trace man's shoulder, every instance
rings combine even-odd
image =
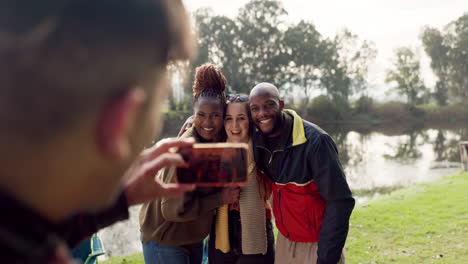
[[[309,121],[305,119],[298,114],[294,111],[290,110],[286,110],[283,112],[291,118],[291,123],[293,123],[292,119],[293,120],[297,118],[301,120],[303,125],[304,133],[307,139],[313,139],[322,135],[328,135],[328,133],[316,124]],[[294,131],[289,132],[294,134]]]
[[[302,118],[304,130],[304,133],[308,141],[315,141],[325,135],[328,135],[328,133],[319,126],[316,124],[306,120]]]

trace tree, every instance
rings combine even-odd
[[[395,89],[397,90],[399,94],[407,96],[407,101],[410,105],[414,105],[421,102],[421,98],[426,90],[421,77],[420,68],[420,64],[419,60],[415,54],[410,48],[406,47],[400,47],[395,52],[396,59],[393,63],[393,69],[387,71],[386,82],[389,83],[396,83]]]
[[[233,20],[224,16],[213,16],[210,10],[204,9],[197,10],[194,15],[196,27],[199,37],[199,46],[202,54],[192,64],[192,75],[196,66],[208,62],[213,63],[220,67],[228,82],[228,89],[232,92],[241,92],[248,93],[256,83],[265,81],[275,83],[279,88],[285,80],[282,76],[285,63],[281,45],[284,33],[277,26],[283,24],[282,17],[287,14],[279,1],[263,0],[255,0],[246,4],[240,11],[238,16]]]
[[[284,72],[284,78],[294,85],[299,86],[304,93],[304,108],[303,115],[307,116],[308,107],[312,96],[312,90],[320,88],[321,65],[324,60],[323,55],[322,35],[316,30],[314,25],[305,21],[301,21],[296,25],[290,26],[285,33],[284,40],[285,52],[288,63]],[[288,88],[292,88],[291,84]]]
[[[194,21],[194,29],[197,35],[198,52],[196,57],[188,64],[184,65],[179,65],[179,71],[184,73],[179,74],[180,77],[184,79],[182,82],[184,86],[184,93],[189,96],[186,100],[186,104],[191,106],[192,102],[191,98],[192,92],[192,86],[196,67],[197,67],[205,63],[211,62],[210,59],[210,52],[213,41],[213,39],[210,33],[210,25],[213,14],[212,9],[206,8],[202,8],[197,10],[192,14]]]
[[[322,42],[324,54],[323,56],[324,60],[321,66],[321,70],[320,85],[326,92],[329,97],[334,103],[338,108],[341,113],[343,113],[347,110],[349,105],[348,100],[351,93],[350,84],[351,86],[351,79],[347,76],[347,72],[345,67],[340,61],[339,53],[338,52],[337,43],[333,40],[326,39]]]
[[[431,59],[431,67],[438,79],[436,85],[435,96],[439,104],[444,105],[447,101],[448,94],[461,98],[462,101],[468,102],[468,14],[465,14],[445,27],[443,32],[431,27],[425,27],[421,35],[421,39],[426,53]]]
[[[239,26],[239,35],[243,51],[242,58],[244,68],[247,78],[247,80],[251,87],[259,82],[270,82],[276,84],[279,88],[286,81],[281,77],[282,70],[286,64],[283,47],[282,46],[284,35],[281,28],[286,26],[284,21],[284,17],[287,13],[280,1],[266,0],[253,0],[245,5],[240,11],[237,19]]]
[[[242,40],[240,38],[239,27],[235,20],[232,20],[224,16],[216,16],[211,19],[210,32],[213,38],[212,48],[210,54],[214,62],[222,68],[222,71],[226,78],[230,92],[248,92],[251,87],[245,83],[247,78],[243,54]]]
[[[211,9],[199,9],[194,14],[195,28],[198,33],[199,54],[197,58],[187,66],[187,79],[185,92],[190,95],[195,67],[208,62],[213,63],[220,67],[227,80],[228,92],[241,92],[248,93],[253,86],[260,82],[272,82],[282,91],[291,91],[290,87],[301,88],[305,95],[304,102],[308,106],[313,90],[318,89],[323,89],[334,103],[344,109],[348,108],[348,97],[354,93],[363,91],[366,85],[367,64],[373,53],[370,45],[364,41],[360,46],[358,37],[348,32],[344,35],[331,40],[324,40],[313,24],[303,21],[296,24],[286,24],[284,18],[287,14],[280,1],[272,0],[252,0],[240,9],[238,16],[234,19],[223,16],[213,15]]]
[[[347,29],[342,29],[335,37],[334,43],[335,43],[339,56],[340,65],[346,70],[347,76],[351,79],[350,88],[350,94],[356,94],[367,95],[368,82],[367,81],[367,76],[369,68],[369,64],[375,59],[377,52],[374,43],[365,40],[361,41],[358,36]]]
[[[344,29],[337,34],[333,39],[327,39],[322,42],[322,56],[323,60],[321,66],[321,76],[320,81],[322,86],[342,114],[349,109],[349,96],[356,94],[367,94],[367,89],[368,85],[367,78],[369,64],[375,58],[377,51],[374,47],[373,43],[366,41],[361,41],[358,36],[352,33],[348,30]]]
[[[448,55],[449,51],[449,47],[444,44],[444,38],[439,30],[430,27],[426,27],[423,32],[421,36],[422,41],[426,54],[431,58],[431,62],[430,66],[438,78],[435,88],[434,96],[436,100],[439,105],[446,105],[448,98],[448,89],[449,67],[449,59]]]

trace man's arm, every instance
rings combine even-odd
[[[128,207],[134,205],[164,197],[175,197],[182,196],[185,192],[193,190],[195,186],[191,185],[169,185],[162,183],[154,177],[160,169],[169,166],[182,166],[186,165],[180,154],[175,152],[174,148],[193,145],[193,139],[163,139],[151,147],[143,151],[133,165],[127,172],[123,180],[124,192],[122,192],[114,204],[98,212],[92,213],[82,212],[74,215],[56,226],[56,231],[67,243],[71,247],[75,246],[82,240],[87,238],[100,229],[108,226],[114,223],[128,218]]]
[[[329,135],[324,134],[318,139],[317,148],[312,152],[314,156],[308,160],[312,160],[312,166],[313,176],[321,195],[324,199],[326,203],[326,209],[319,237],[318,248],[318,257],[317,264],[335,264],[339,261],[349,229],[349,219],[355,203],[345,177],[344,172],[338,157],[337,149],[333,141]]]
[[[127,201],[124,192],[122,192],[116,202],[111,206],[96,213],[82,213],[76,214],[70,217],[56,226],[56,232],[67,244],[71,248],[75,247],[83,240],[89,237],[100,229],[109,226],[118,221],[125,220],[129,217]]]

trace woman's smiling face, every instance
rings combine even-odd
[[[206,141],[217,141],[219,138],[220,132],[223,127],[223,106],[219,98],[211,97],[201,97],[194,103],[194,116],[193,125],[198,134]]]
[[[234,102],[227,105],[226,111],[226,115],[224,124],[226,133],[228,138],[228,141],[233,142],[248,142],[249,138],[249,120],[246,105],[246,103]]]

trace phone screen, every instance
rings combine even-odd
[[[200,143],[192,145],[194,147],[182,148],[179,152],[190,166],[186,168],[177,168],[177,181],[180,183],[187,183],[205,186],[242,186],[246,184],[247,180],[247,162],[248,164],[247,153],[248,145],[244,143]]]

